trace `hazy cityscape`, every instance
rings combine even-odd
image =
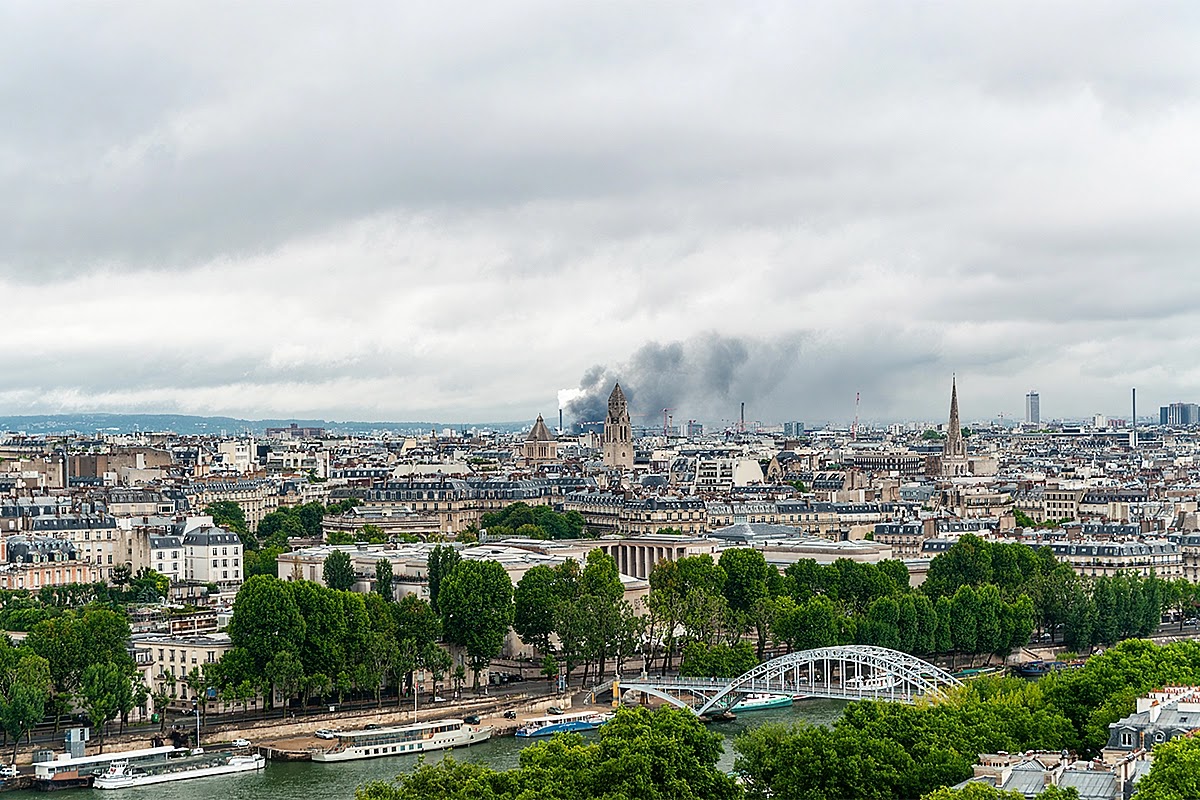
[[[1199,347],[1200,6],[1126,3],[583,2],[91,3],[17,2],[0,7],[0,291],[0,790],[20,799],[57,790],[196,800],[1200,800],[1200,373],[1191,357]]]

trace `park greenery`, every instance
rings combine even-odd
[[[560,513],[545,505],[530,506],[523,502],[515,502],[498,511],[486,513],[481,518],[480,527],[486,530],[490,539],[514,537],[537,539],[579,539],[585,535],[585,519],[576,511]]]

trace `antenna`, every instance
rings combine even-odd
[[[856,391],[855,406],[855,415],[851,430],[851,436],[852,440],[856,440],[859,420],[860,393]]]

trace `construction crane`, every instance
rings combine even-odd
[[[663,435],[668,437],[669,433],[668,434],[671,418],[669,413],[675,409],[669,408],[665,408],[662,410],[663,416]]]

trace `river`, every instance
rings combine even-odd
[[[414,755],[327,764],[311,762],[286,763],[269,762],[264,772],[198,779],[169,784],[120,790],[112,793],[112,800],[211,800],[215,797],[229,800],[351,800],[357,787],[367,782],[392,779],[398,774],[412,769],[418,759]],[[727,771],[732,768],[734,758],[732,740],[747,728],[770,722],[788,723],[803,720],[816,724],[830,723],[841,715],[846,702],[831,700],[810,700],[796,703],[793,707],[741,713],[736,721],[711,725],[710,729],[725,736],[725,752],[718,766]],[[535,740],[502,737],[471,748],[452,751],[454,758],[464,761],[483,762],[501,770],[517,766],[519,751]],[[35,792],[15,792],[3,795],[8,800],[41,800],[49,795]],[[66,797],[102,796],[99,790],[67,792]],[[426,758],[431,761],[443,755],[435,752]]]

